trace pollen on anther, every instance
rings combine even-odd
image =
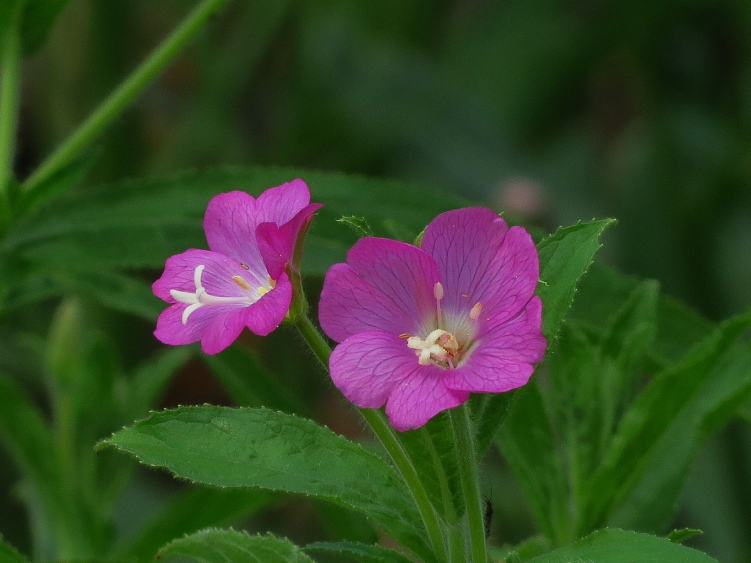
[[[232,278],[233,281],[244,290],[248,290],[252,288],[251,287],[247,281],[241,276],[237,275],[233,275]]]
[[[249,270],[249,266],[246,264],[241,262],[240,265],[243,269],[248,270]]]
[[[478,319],[481,313],[482,309],[482,304],[479,302],[477,302],[470,311],[469,315],[470,319],[474,320]]]
[[[441,283],[440,282],[436,282],[434,286],[434,295],[435,299],[440,301],[443,297],[444,295],[444,289]]]
[[[403,333],[399,335],[400,340],[401,339],[407,339],[411,337],[411,335],[407,333]]]

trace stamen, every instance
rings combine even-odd
[[[252,288],[251,287],[245,279],[241,276],[237,275],[233,275],[232,278],[233,281],[244,290],[248,290]]]
[[[474,320],[478,319],[481,313],[483,307],[481,303],[482,302],[477,302],[470,311],[469,315],[470,319]]]
[[[444,289],[441,283],[440,282],[436,282],[434,286],[434,295],[435,299],[439,301],[443,298],[444,294]]]
[[[403,333],[399,335],[399,338],[403,339],[407,339],[411,337],[411,335],[407,333]]]
[[[263,297],[265,294],[269,293],[270,289],[262,286],[259,286],[256,291],[260,297]]]
[[[249,270],[249,266],[246,264],[241,262],[240,265],[240,266],[246,270]]]

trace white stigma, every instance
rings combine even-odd
[[[216,296],[209,294],[202,284],[202,274],[206,266],[202,264],[195,268],[193,279],[196,289],[194,293],[174,289],[170,290],[170,295],[178,302],[189,304],[183,312],[182,317],[182,324],[186,325],[191,314],[200,307],[208,305],[227,304],[234,304],[248,306],[255,302],[275,287],[275,282],[269,278],[269,287],[260,286],[254,290],[244,277],[234,275],[231,278],[238,286],[246,292],[244,296]]]

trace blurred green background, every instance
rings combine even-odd
[[[746,0],[621,1],[421,0],[260,2],[239,0],[229,4],[94,148],[99,158],[80,189],[126,178],[171,174],[179,170],[242,164],[280,165],[397,178],[435,187],[435,198],[451,191],[548,230],[594,217],[616,217],[620,223],[609,231],[600,257],[627,273],[659,280],[665,293],[678,297],[714,321],[751,307],[751,4]],[[70,0],[55,24],[46,46],[25,64],[17,170],[23,178],[177,25],[190,5],[179,0],[146,1]],[[679,526],[698,527],[707,533],[692,544],[729,563],[751,561],[751,434],[745,421],[738,421],[706,446],[687,485]],[[526,509],[512,486],[492,480],[500,533],[523,539]],[[147,341],[151,329],[140,321],[109,319],[118,332]],[[222,400],[211,387],[166,399],[166,404]],[[25,542],[11,510],[0,519],[10,540]],[[15,475],[0,462],[0,479],[11,484]]]

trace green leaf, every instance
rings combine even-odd
[[[472,420],[475,421],[477,455],[479,460],[484,456],[509,412],[518,391],[518,388],[504,393],[475,393],[470,398],[470,404],[472,415]]]
[[[540,531],[548,538],[562,540],[572,537],[569,520],[568,493],[567,477],[563,467],[562,456],[557,445],[550,414],[535,380],[518,391],[510,411],[497,435],[497,444],[520,483]]]
[[[373,236],[373,232],[372,229],[364,217],[348,216],[344,216],[336,221],[346,225],[352,229],[358,237],[364,237]]]
[[[25,217],[12,228],[0,247],[52,272],[109,268],[162,268],[166,258],[190,248],[206,248],[206,242],[201,223],[207,202],[216,194],[233,190],[243,190],[255,195],[269,188],[301,176],[309,184],[313,201],[325,204],[313,222],[307,239],[304,269],[310,273],[323,274],[332,263],[343,261],[347,250],[358,238],[336,220],[344,215],[365,218],[377,236],[388,236],[396,223],[410,242],[438,213],[468,204],[457,196],[398,182],[295,169],[267,168],[227,168],[212,171],[185,173],[167,178],[123,182],[97,190],[69,194]]]
[[[233,346],[216,355],[204,355],[200,358],[206,363],[225,389],[239,406],[264,406],[271,409],[276,409],[292,413],[305,414],[307,409],[306,404],[285,385],[285,379],[270,372],[262,366],[254,354],[237,346]]]
[[[378,545],[374,545],[348,542],[340,542],[336,543],[326,542],[317,542],[304,547],[304,552],[311,552],[334,553],[351,556],[352,560],[365,563],[410,563],[411,560],[402,554]]]
[[[648,529],[666,526],[673,514],[674,506],[695,450],[712,431],[733,414],[751,392],[751,349],[748,345],[738,346],[738,340],[751,323],[751,312],[728,321],[695,348],[681,363],[658,374],[637,398],[626,414],[600,466],[589,480],[588,493],[584,499],[579,533],[585,533],[607,521],[618,507],[621,512],[616,521]]]
[[[553,341],[568,310],[572,303],[578,282],[592,262],[594,255],[601,246],[599,240],[604,230],[615,221],[611,219],[593,221],[559,229],[552,235],[541,241],[538,247],[540,259],[540,282],[537,293],[543,301],[543,333],[549,342]]]
[[[703,534],[703,530],[692,528],[675,529],[666,536],[668,540],[674,543],[682,543],[691,538],[699,535]]]
[[[196,532],[206,527],[227,525],[258,511],[273,501],[273,495],[256,490],[222,489],[207,487],[191,486],[175,495],[159,513],[145,524],[126,545],[119,546],[114,552],[113,559],[145,561],[149,560],[159,548],[175,537]]]
[[[576,300],[572,307],[570,316],[587,324],[595,334],[600,334],[607,330],[612,322],[612,312],[620,309],[635,289],[644,282],[634,277],[627,276],[596,262],[590,268],[587,275],[581,280]],[[711,333],[716,326],[691,309],[674,299],[664,295],[659,297],[657,304],[657,333],[649,351],[650,358],[661,367],[665,367],[681,359],[689,349]]]
[[[179,477],[206,484],[224,487],[255,487],[308,495],[327,500],[364,512],[394,538],[423,557],[430,555],[419,527],[420,517],[396,472],[379,457],[311,421],[266,409],[203,406],[182,408],[157,413],[115,434],[99,446],[114,446],[133,455],[148,465],[165,467]]]
[[[421,428],[400,434],[400,439],[424,485],[431,502],[442,516],[449,522],[459,517],[464,511],[464,500],[459,479],[455,448],[453,442],[454,435],[448,412],[441,412]]]
[[[600,563],[716,563],[716,560],[701,552],[672,542],[666,539],[646,534],[614,529],[603,529],[595,532],[571,545],[531,559],[528,563],[570,563],[574,561],[590,561]]]
[[[28,563],[28,559],[19,553],[14,547],[7,543],[3,539],[0,535],[0,563]]]
[[[12,380],[0,373],[0,440],[26,479],[22,492],[25,501],[30,505],[30,512],[50,526],[58,547],[63,541],[78,542],[82,545],[89,545],[98,532],[91,528],[96,525],[91,515],[84,512],[85,508],[78,503],[74,493],[66,483],[59,449],[50,427],[26,393]]]
[[[285,539],[276,538],[270,535],[264,536],[252,536],[246,533],[232,530],[208,529],[173,541],[160,549],[155,558],[161,560],[168,560],[178,557],[182,559],[204,563],[221,563],[245,561],[256,561],[266,563],[314,563],[301,549]]]
[[[43,46],[52,27],[58,15],[67,4],[69,0],[25,0],[24,11],[22,19],[22,45],[24,56],[30,56]]]

